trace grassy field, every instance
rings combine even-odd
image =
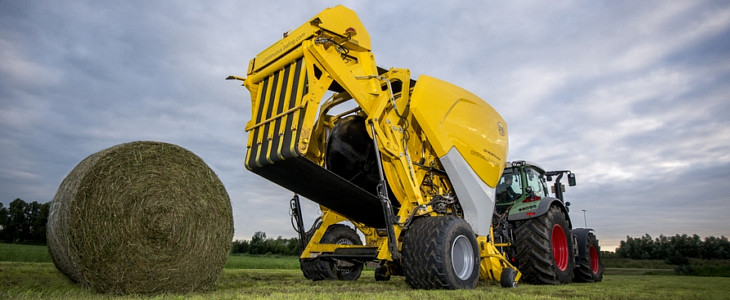
[[[52,262],[48,250],[47,246],[26,245],[14,244],[0,243],[0,261],[11,262]]]
[[[286,256],[265,256],[243,255],[230,255],[225,265],[225,269],[287,269],[300,270],[298,257]]]
[[[119,296],[99,294],[71,283],[57,270],[48,257],[46,247],[0,244],[0,299],[148,299],[306,299],[414,299],[419,298],[492,299],[695,299],[730,299],[730,278],[666,275],[625,275],[621,272],[607,271],[603,282],[592,284],[573,284],[558,286],[542,286],[523,284],[514,289],[505,289],[492,282],[481,282],[475,290],[445,291],[411,290],[402,277],[395,277],[389,282],[375,282],[373,270],[366,270],[358,281],[351,282],[333,281],[312,282],[305,279],[298,269],[298,259],[293,257],[255,256],[231,256],[217,283],[216,291],[205,293],[181,295],[161,295],[149,297],[139,295]],[[614,268],[620,270],[633,268]]]

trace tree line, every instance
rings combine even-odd
[[[18,198],[9,203],[7,207],[0,201],[0,242],[13,243],[36,244],[46,244],[46,229],[50,208],[50,202],[42,204],[35,201],[28,203],[23,200]],[[235,240],[232,242],[231,253],[242,254],[262,254],[295,255],[299,254],[299,238],[283,238],[280,236],[275,239],[271,238],[267,238],[265,233],[259,231],[254,234],[251,240]]]
[[[707,237],[703,240],[696,234],[690,236],[685,234],[668,237],[663,235],[653,239],[648,233],[642,237],[633,238],[628,235],[626,241],[621,241],[619,246],[616,250],[616,255],[623,258],[638,259],[647,259],[664,260],[667,264],[682,265],[687,264],[689,258],[708,259],[730,259],[730,241],[724,236],[719,238],[715,237]]]
[[[42,204],[35,201],[28,203],[23,200],[18,198],[13,201],[6,208],[0,201],[0,241],[10,243],[46,244],[46,227],[50,206],[50,202]]]
[[[275,239],[271,238],[267,238],[264,232],[259,231],[254,234],[251,240],[234,240],[232,243],[231,253],[238,254],[272,254],[292,256],[300,254],[299,245],[299,238],[283,238],[280,236]]]

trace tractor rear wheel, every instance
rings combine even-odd
[[[573,231],[577,237],[578,245],[578,261],[575,269],[574,280],[580,282],[601,282],[604,268],[600,255],[600,249],[598,241],[594,234],[588,229],[580,228]]]
[[[309,259],[300,259],[300,266],[305,278],[316,281],[321,280],[333,279],[346,280],[356,280],[360,277],[363,267],[363,263],[334,259],[323,259],[319,258]],[[360,238],[355,230],[346,225],[340,224],[334,224],[329,227],[321,239],[319,243],[329,244],[352,245],[362,245]],[[312,230],[309,237],[311,239]]]
[[[403,268],[407,282],[412,288],[423,289],[472,289],[476,287],[479,278],[480,262],[479,250],[475,235],[467,222],[454,216],[439,216],[437,217],[426,217],[415,219],[405,233],[403,243]]]
[[[547,213],[539,217],[527,220],[517,225],[514,233],[515,241],[516,258],[519,270],[523,273],[523,280],[530,283],[541,284],[557,284],[570,283],[572,279],[574,266],[573,255],[573,241],[570,227],[562,210],[556,206],[551,206]]]

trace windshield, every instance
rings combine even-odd
[[[497,204],[511,203],[517,199],[521,196],[522,188],[522,183],[521,176],[517,173],[505,172],[501,178],[497,186],[496,193],[497,200]]]
[[[526,168],[525,173],[527,177],[527,184],[530,188],[530,194],[534,196],[538,196],[540,200],[542,198],[547,197],[547,190],[541,176],[539,172],[531,168]]]

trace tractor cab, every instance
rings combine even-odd
[[[569,216],[568,203],[564,201],[565,186],[560,181],[567,176],[569,186],[576,186],[575,174],[568,170],[548,171],[536,164],[524,161],[514,161],[505,165],[505,169],[496,188],[496,213],[493,220],[493,226],[497,241],[512,244],[507,251],[509,256],[524,275],[524,281],[539,284],[559,284],[573,282],[597,282],[602,280],[603,268],[600,257],[600,246],[591,228],[574,228]]]
[[[511,207],[520,211],[529,210],[531,206],[535,206],[541,200],[549,195],[545,178],[545,170],[536,164],[523,161],[517,161],[515,162],[507,163],[505,170],[500,180],[496,190],[496,208],[497,212],[502,213]]]
[[[560,182],[564,174],[567,174],[569,185],[576,186],[575,174],[569,171],[546,171],[541,167],[535,163],[524,161],[507,162],[505,169],[496,189],[496,211],[501,214],[507,210],[511,210],[511,214],[518,213],[525,214],[525,217],[533,216],[532,212],[537,208],[540,201],[552,194],[568,207],[570,203],[565,203],[563,195],[565,188]],[[552,182],[555,175],[557,180],[551,185],[546,182]],[[547,187],[550,186],[550,193]]]

